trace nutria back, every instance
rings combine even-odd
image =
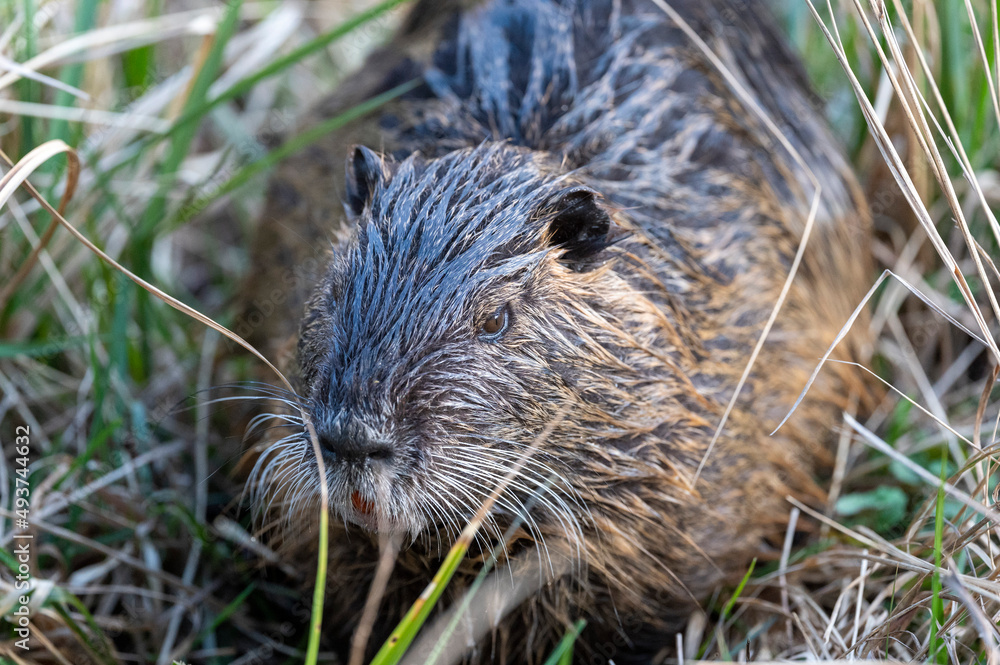
[[[487,519],[479,547],[485,551],[503,540],[507,598],[488,622],[467,617],[457,642],[479,642],[472,659],[539,663],[576,617],[589,619],[580,653],[625,663],[672,643],[687,614],[717,586],[742,574],[753,556],[767,556],[782,539],[790,496],[821,503],[832,429],[856,386],[843,365],[825,370],[792,420],[771,437],[824,351],[862,297],[869,281],[867,212],[851,174],[811,100],[802,72],[759,3],[744,0],[671,3],[721,62],[723,70],[654,2],[508,0],[457,10],[459,3],[418,5],[399,37],[305,120],[310,125],[414,78],[419,82],[400,98],[288,160],[272,179],[248,285],[244,334],[285,360],[320,439],[336,525],[331,539],[330,636],[352,634],[377,560],[378,534],[400,534],[405,542],[374,633],[383,638],[424,587],[460,530],[509,470],[524,464]],[[293,416],[255,449],[251,490],[309,540],[318,508],[317,467],[301,423]],[[710,455],[710,442],[788,274],[818,193],[814,229],[783,308]],[[837,351],[842,359],[861,359],[866,339],[854,334]],[[477,568],[471,561],[447,593],[459,599]]]

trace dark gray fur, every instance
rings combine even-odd
[[[824,494],[814,480],[828,465],[828,433],[853,384],[844,367],[825,374],[795,419],[774,438],[767,434],[790,406],[814,363],[859,300],[868,278],[864,244],[869,234],[864,203],[797,65],[757,1],[672,2],[736,77],[752,105],[652,2],[498,0],[456,13],[457,3],[420,3],[396,42],[316,112],[322,117],[417,75],[425,82],[377,116],[379,153],[343,145],[358,135],[372,142],[371,124],[346,130],[285,167],[272,184],[268,213],[309,239],[331,235],[333,193],[316,189],[346,152],[346,186],[339,192],[347,223],[307,304],[292,368],[323,445],[333,509],[339,517],[331,545],[331,622],[345,638],[353,630],[377,559],[374,529],[408,534],[375,631],[382,638],[431,577],[444,552],[484,498],[546,426],[558,422],[484,525],[482,546],[496,541],[517,515],[526,520],[525,536],[509,547],[510,561],[572,561],[501,623],[472,659],[539,663],[574,618],[591,620],[578,653],[635,663],[667,644],[695,604],[783,536],[786,493],[817,502]],[[311,525],[318,495],[310,445],[299,431],[261,455],[252,484],[261,497],[272,497],[299,530]],[[822,191],[813,239],[778,323],[697,485],[692,478],[792,262],[815,191],[810,169]],[[266,230],[261,265],[299,241]],[[476,569],[470,564],[449,589],[447,601],[460,598]],[[799,157],[784,148],[752,107],[755,103],[778,127]],[[839,356],[863,358],[863,337],[855,336]],[[484,322],[502,312],[505,329],[485,334]],[[306,298],[303,288],[289,302],[289,311]]]

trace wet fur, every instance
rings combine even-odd
[[[317,239],[335,239],[309,275],[297,275],[276,315],[262,317],[252,334],[285,357],[318,430],[350,427],[351,436],[379,440],[392,452],[380,475],[326,460],[334,509],[328,631],[350,636],[377,559],[377,537],[350,522],[350,493],[361,487],[383,521],[408,534],[374,636],[383,637],[427,583],[458,531],[539,432],[564,413],[484,527],[481,547],[491,547],[518,514],[526,521],[507,555],[572,559],[570,570],[507,618],[474,655],[479,661],[540,662],[575,617],[589,618],[580,653],[628,662],[667,645],[695,604],[781,542],[789,493],[812,503],[822,502],[832,429],[856,384],[844,366],[829,367],[792,420],[775,437],[767,436],[793,403],[814,365],[863,294],[868,281],[866,208],[842,158],[809,100],[801,72],[756,2],[672,2],[721,57],[798,150],[822,186],[822,199],[809,249],[779,318],[696,486],[692,479],[784,280],[802,234],[814,190],[803,170],[682,33],[650,2],[512,0],[455,13],[447,7],[418,6],[396,42],[314,112],[321,119],[420,73],[425,83],[375,116],[334,135],[287,163],[272,181],[248,303],[316,254]],[[294,415],[283,440],[272,434],[249,455],[257,465],[248,487],[308,544],[317,506],[315,461]],[[557,231],[576,222],[573,196],[583,196],[588,214],[609,216],[608,236],[591,247],[558,240]],[[483,339],[477,322],[510,302],[511,327],[500,339]],[[855,334],[840,348],[839,358],[860,359],[865,339]],[[447,595],[459,599],[476,567],[469,562]],[[384,158],[348,149],[355,142],[382,149]]]

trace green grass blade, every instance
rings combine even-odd
[[[522,469],[530,455],[543,440],[549,436],[565,415],[564,408],[547,425],[478,510],[474,518],[468,523],[451,549],[429,585],[424,590],[373,659],[370,665],[393,665],[400,660],[420,629],[466,554],[478,530],[497,499]]]
[[[757,561],[756,557],[752,561],[748,570],[737,587],[733,595],[727,603],[722,612],[720,619],[720,623],[723,623],[728,616],[735,605],[752,574],[755,568]]]
[[[241,187],[257,175],[268,170],[282,160],[314,143],[322,137],[367,114],[416,87],[421,83],[421,79],[413,79],[361,103],[293,137],[260,159],[244,166],[213,192],[196,200],[179,211],[177,218],[167,224],[167,228],[173,228],[188,221],[202,211],[214,200]]]
[[[109,373],[117,372],[124,381],[128,378],[129,316],[133,291],[124,276],[119,275],[114,278],[118,280],[118,293],[115,299],[112,311],[111,330],[112,339],[108,351],[108,369]]]
[[[726,661],[732,660],[731,654],[722,634],[722,629],[729,615],[742,593],[755,568],[757,561],[755,557],[751,563],[748,570],[737,587],[732,596],[722,610],[717,626],[717,630],[720,652],[722,659]]]
[[[942,561],[943,532],[945,501],[944,485],[946,476],[946,464],[947,454],[943,451],[941,463],[941,484],[938,489],[935,514],[934,549],[935,568],[931,579],[932,593],[932,602],[931,606],[932,620],[930,634],[928,655],[931,662],[942,664],[947,663],[948,654],[938,634],[944,622],[943,602],[941,597],[942,587],[940,572]]]
[[[104,425],[99,429],[92,429],[84,452],[75,456],[69,467],[62,475],[58,477],[53,485],[53,489],[60,489],[65,482],[85,467],[87,463],[105,453],[110,448],[108,444],[112,436],[120,431],[123,424],[121,420],[117,420]]]
[[[17,574],[18,570],[18,563],[14,556],[7,551],[0,548],[0,564],[2,564],[8,568],[12,574]]]
[[[159,167],[158,188],[146,207],[129,240],[129,252],[136,258],[132,269],[141,278],[148,279],[151,275],[151,251],[156,228],[164,219],[167,206],[167,198],[174,185],[176,173],[188,153],[198,127],[198,123],[190,123],[176,133],[167,147],[167,155]],[[224,48],[237,29],[242,0],[234,0],[228,7],[218,26],[209,52],[195,77],[184,106],[185,110],[195,108],[203,104],[211,84],[215,81],[223,63]],[[142,329],[148,331],[154,328],[154,318],[149,294],[130,285],[126,289],[136,293],[136,316]],[[142,351],[140,356],[142,375],[151,367],[152,349],[148,333],[139,339]]]
[[[198,126],[196,122],[188,122],[178,128],[171,136],[166,157],[160,167],[160,184],[157,192],[150,202],[135,232],[140,241],[147,241],[152,229],[162,220],[165,211],[167,196],[173,185],[173,177],[183,161],[188,154]],[[205,101],[210,86],[215,79],[222,65],[224,48],[235,31],[238,21],[242,0],[237,0],[228,6],[227,10],[217,29],[214,41],[209,53],[196,76],[185,104],[183,113],[199,119],[204,116],[204,111],[194,116],[194,111],[205,107]],[[140,272],[141,277],[147,276]]]
[[[407,613],[404,618],[394,630],[371,662],[371,665],[393,665],[399,662],[427,618],[468,551],[468,542],[461,538],[450,550],[443,564],[438,570],[431,582]]]
[[[53,600],[57,601],[49,606],[57,613],[90,653],[98,662],[107,665],[115,665],[116,660],[113,654],[113,649],[103,631],[87,608],[77,596],[64,591],[58,586],[53,589]],[[82,629],[74,618],[63,605],[71,605],[83,618],[89,629],[89,632]]]
[[[454,610],[454,614],[423,665],[435,665],[462,618],[468,610],[474,598],[496,564],[505,546],[513,537],[523,523],[523,518],[519,515],[507,529],[501,542],[496,545],[472,583],[463,595],[462,599]],[[529,502],[526,511],[531,509],[533,502]],[[548,489],[552,484],[548,483],[544,489]]]
[[[938,10],[942,42],[940,87],[947,106],[952,112],[965,114],[969,109],[969,85],[968,64],[971,42],[971,38],[963,34],[963,19],[965,15],[962,0],[944,0]],[[967,144],[970,138],[967,132],[963,132],[962,141]],[[959,128],[965,123],[959,123]]]
[[[544,665],[572,665],[573,648],[576,640],[587,623],[585,619],[579,619],[566,634],[545,662]]]
[[[316,665],[318,657],[325,592],[328,554],[329,520],[329,509],[326,505],[321,507],[320,514],[318,563],[311,610],[311,621],[305,665]]]
[[[329,32],[313,39],[254,73],[242,79],[212,99],[184,111],[174,125],[163,137],[170,137],[179,132],[220,104],[233,99],[249,91],[259,82],[277,74],[383,14],[409,0],[388,0],[352,17]]]
[[[227,604],[217,616],[203,629],[199,633],[194,640],[195,644],[201,643],[209,635],[232,616],[242,605],[245,600],[257,587],[257,582],[252,582],[231,602]]]
[[[232,86],[215,97],[199,104],[187,104],[168,131],[162,134],[147,135],[138,140],[138,147],[131,157],[98,174],[95,190],[109,191],[109,184],[118,172],[132,165],[162,140],[171,140],[186,127],[201,120],[207,113],[219,105],[249,91],[258,83],[283,71],[333,42],[343,37],[387,11],[410,0],[390,0],[349,19],[331,31],[312,40],[258,71],[237,82]],[[85,161],[93,163],[97,160],[97,155],[87,154]]]
[[[25,61],[29,60],[37,54],[36,4],[34,0],[23,0],[24,16],[23,28],[21,32],[24,46],[21,57]],[[37,126],[41,119],[25,115],[20,118],[23,133],[19,152],[24,155],[36,146]],[[22,100],[32,102],[42,102],[41,95],[41,85],[36,81],[25,78],[18,82],[20,93]]]
[[[79,34],[83,33],[93,28],[96,24],[98,0],[81,0],[77,6],[74,24],[74,31]],[[82,61],[66,65],[61,71],[58,79],[74,88],[79,88],[83,79],[84,67]],[[49,138],[62,140],[71,146],[77,142],[72,140],[69,122],[64,119],[54,119],[50,125]],[[76,103],[76,96],[61,89],[56,95],[55,105],[67,107]],[[57,173],[64,166],[64,162],[51,162],[59,166],[50,167],[53,173]]]
[[[91,340],[91,336],[75,336],[55,339],[33,341],[13,342],[0,342],[0,359],[19,357],[33,357],[44,358],[78,346],[84,346]],[[107,342],[110,338],[109,334],[95,336],[97,340]]]

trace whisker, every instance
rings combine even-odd
[[[577,517],[577,511],[572,510],[559,490],[556,477],[554,473],[546,479],[538,476],[534,479],[537,484],[532,487],[516,480],[509,487],[514,490],[519,490],[529,497],[527,505],[513,494],[518,506],[503,502],[507,509],[516,515],[524,516],[530,532],[535,534],[551,568],[551,556],[542,531],[531,515],[531,507],[537,504],[557,520],[564,535],[574,546],[577,560],[582,561],[583,531]],[[467,481],[477,479],[484,490],[489,491],[509,468],[493,461],[477,457],[466,451],[460,451],[456,454],[438,459],[439,464],[453,468]],[[495,471],[498,475],[492,476],[482,472],[483,465]],[[455,461],[460,462],[456,467]]]

